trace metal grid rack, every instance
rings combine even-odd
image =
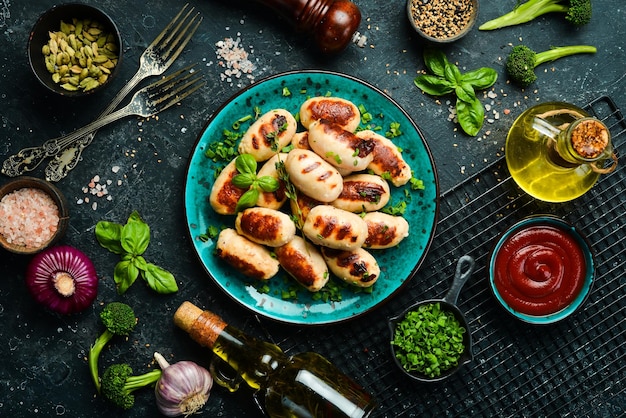
[[[400,380],[393,371],[381,372],[388,386],[377,388],[382,397],[380,416],[490,416],[509,417],[532,416],[626,416],[626,324],[623,320],[626,309],[623,299],[626,280],[626,224],[622,215],[626,212],[626,169],[623,163],[612,173],[603,177],[590,192],[573,202],[565,204],[549,204],[535,200],[520,190],[508,174],[505,162],[502,158],[471,178],[442,194],[437,232],[426,263],[411,283],[407,294],[443,295],[449,285],[452,269],[457,258],[469,252],[476,260],[476,271],[460,295],[459,306],[468,319],[474,340],[474,362],[448,381],[434,386],[426,386]],[[580,228],[589,240],[595,252],[597,266],[595,283],[590,298],[580,311],[562,323],[544,327],[529,326],[511,318],[494,301],[487,284],[487,266],[491,248],[496,238],[509,226],[528,215],[550,213],[561,217]],[[603,96],[586,105],[585,110],[604,121],[611,131],[615,148],[619,149],[626,133],[626,123],[620,111],[609,97]],[[404,306],[411,305],[405,293],[398,302]],[[391,369],[390,361],[381,365],[381,370]]]

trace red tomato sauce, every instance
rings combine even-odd
[[[580,292],[586,275],[586,265],[585,256],[580,246],[572,236],[565,231],[556,227],[535,225],[519,230],[506,239],[497,253],[494,266],[494,283],[504,302],[518,312],[529,315],[546,315],[558,312],[568,306]]]

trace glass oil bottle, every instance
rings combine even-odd
[[[609,129],[599,120],[589,116],[584,110],[570,104],[561,102],[547,102],[527,109],[515,120],[508,133],[505,148],[506,161],[510,174],[520,188],[533,197],[548,202],[563,202],[572,200],[584,194],[595,184],[601,175],[613,171],[617,164],[617,158],[613,150]]]
[[[217,315],[209,311],[202,310],[189,302],[183,302],[174,315],[175,324],[189,333],[190,337],[201,345],[211,349],[214,353],[210,368],[215,381],[232,392],[236,391],[243,382],[255,391],[255,399],[259,407],[271,418],[365,418],[370,416],[375,407],[375,399],[336,367],[319,354],[310,352],[287,356],[277,345],[257,339],[227,324]]]

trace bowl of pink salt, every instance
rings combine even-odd
[[[69,221],[69,217],[67,201],[59,189],[47,181],[33,177],[23,176],[14,179],[0,187],[0,245],[8,251],[19,254],[35,254],[59,241],[66,232]]]

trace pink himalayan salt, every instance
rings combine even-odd
[[[8,243],[29,248],[38,248],[46,244],[53,236],[58,229],[59,221],[59,209],[51,197],[42,190],[35,188],[22,188],[5,195],[0,202],[0,232]]]

